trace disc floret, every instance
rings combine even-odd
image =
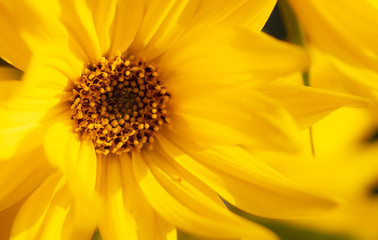
[[[164,84],[160,80],[156,67],[132,56],[127,58],[120,56],[110,61],[103,57],[97,64],[91,64],[85,67],[80,79],[74,84],[71,109],[73,110],[72,118],[76,123],[75,131],[83,137],[89,137],[93,142],[97,153],[106,155],[110,153],[119,154],[134,150],[139,151],[142,147],[146,145],[151,148],[154,141],[154,137],[161,128],[170,121],[167,115],[167,106],[170,96]]]

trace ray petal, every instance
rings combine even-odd
[[[187,141],[180,141],[179,138],[173,138],[175,143],[164,138],[160,137],[159,141],[165,152],[167,152],[172,159],[204,182],[226,200],[236,206],[253,214],[265,217],[283,218],[304,216],[307,214],[312,214],[332,207],[336,204],[331,200],[323,196],[307,192],[294,183],[284,177],[262,162],[255,159],[246,151],[239,147],[227,147],[221,146],[211,150],[195,150],[199,148]]]
[[[207,194],[213,194],[211,190],[207,193],[202,192],[202,188],[197,188],[193,183],[192,178],[185,174],[181,174],[159,154],[151,152],[143,156],[139,154],[134,154],[132,162],[135,175],[144,194],[155,210],[165,219],[185,231],[206,237],[231,238],[250,237],[254,239],[275,239],[275,236],[269,231],[260,226],[242,219],[234,215],[211,198]]]

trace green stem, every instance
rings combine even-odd
[[[98,229],[97,228],[93,235],[91,240],[102,240],[101,234],[100,233]]]
[[[292,43],[303,47],[306,48],[306,42],[304,38],[304,35],[300,25],[295,15],[295,14],[286,0],[278,0],[278,4],[285,28],[287,35],[287,40]],[[310,86],[310,81],[309,72],[307,71],[302,73],[303,83],[306,86]],[[313,134],[312,127],[309,127],[309,133],[311,148],[313,156],[315,156],[315,151],[314,147]]]

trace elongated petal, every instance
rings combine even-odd
[[[0,26],[3,30],[0,40],[0,55],[19,69],[25,71],[33,53],[37,52],[41,48],[50,45],[56,46],[60,48],[64,48],[68,50],[72,48],[77,51],[77,43],[73,44],[69,40],[69,32],[59,19],[61,8],[59,1],[38,1],[38,2],[26,0],[16,2],[12,1],[1,1],[0,6],[2,13],[0,19]]]
[[[94,17],[94,12],[92,12],[91,6],[88,1],[84,0],[69,0],[63,2],[60,4],[61,10],[60,18],[63,23],[69,34],[69,40],[73,45],[75,53],[85,62],[98,60],[101,56],[101,48],[96,30],[96,27]],[[101,31],[101,27],[98,25],[98,31]],[[101,20],[105,21],[103,18]]]
[[[70,186],[74,193],[81,196],[86,194],[90,195],[94,193],[96,182],[97,162],[97,158],[94,147],[91,141],[86,139],[82,139],[77,134],[73,132],[72,122],[70,119],[63,122],[58,122],[49,129],[44,140],[44,147],[49,160],[52,164],[59,167],[68,178],[70,183]]]
[[[110,29],[110,41],[111,41],[110,45],[109,56],[113,56],[119,51],[122,53],[126,52],[126,51],[133,41],[143,18],[144,5],[144,1],[124,0],[118,0],[116,6],[114,19]]]
[[[53,174],[26,200],[17,216],[12,229],[11,236],[11,240],[34,239],[86,239],[90,238],[94,231],[95,227],[94,216],[93,212],[97,212],[96,209],[92,210],[92,214],[80,216],[83,212],[75,207],[75,202],[69,192],[64,179],[60,174]],[[74,219],[78,217],[75,213],[81,213],[78,214],[82,222],[79,224],[75,225]]]
[[[156,214],[141,192],[134,177],[130,163],[131,159],[126,155],[122,157],[116,156],[107,157],[103,159],[103,167],[106,168],[102,181],[102,187],[101,185],[102,194],[105,198],[105,215],[103,219],[100,223],[100,232],[104,239],[162,239],[166,239],[168,233],[175,229],[171,226],[168,228],[169,225]]]
[[[50,108],[50,100],[48,103],[44,103],[38,100],[34,101],[26,98],[24,99],[18,99],[4,106],[0,106],[0,113],[2,117],[0,121],[1,126],[0,129],[0,151],[1,149],[0,159],[6,160],[14,156],[18,156],[25,153],[41,144],[42,142],[43,136],[46,130],[45,127],[52,123],[56,119],[58,115],[64,113],[65,109],[57,108]],[[34,106],[32,102],[36,103]]]
[[[0,170],[0,188],[2,189],[0,193],[0,209],[4,209],[10,206],[29,194],[45,179],[52,170],[47,161],[42,148],[40,147],[30,151],[19,155],[4,163]]]
[[[220,147],[213,150],[201,151],[192,150],[197,148],[189,142],[174,138],[170,141],[160,136],[159,141],[162,147],[177,164],[179,164],[201,180],[232,204],[253,214],[268,217],[283,218],[304,216],[318,211],[327,209],[334,206],[334,202],[323,197],[307,193],[263,163],[253,158],[244,150],[238,147]]]
[[[142,22],[139,30],[131,47],[131,53],[137,53],[144,56],[148,60],[158,56],[182,35],[190,23],[199,3],[199,0],[173,0],[163,1],[160,0],[156,1],[148,1]],[[141,49],[143,53],[138,53]]]
[[[0,112],[2,117],[0,120],[0,159],[8,159],[15,154],[26,152],[41,144],[46,128],[55,121],[60,118],[66,117],[65,112],[70,109],[67,104],[69,93],[67,89],[70,83],[69,78],[74,75],[79,76],[77,72],[77,67],[71,66],[78,60],[69,54],[60,54],[52,51],[48,53],[43,52],[34,58],[30,65],[30,70],[24,76],[22,81],[16,83],[12,81],[12,85],[2,86],[9,88],[9,95],[6,101],[0,103]],[[3,85],[9,83],[1,81]],[[50,50],[56,50],[55,48]]]
[[[1,36],[0,39],[0,57],[19,69],[25,70],[29,60],[31,56],[31,52],[26,44],[19,36],[9,24],[13,22],[13,18],[9,12],[5,13],[3,6],[1,6],[0,22],[0,27],[1,25],[2,32],[7,32],[7,37]]]
[[[169,49],[160,62],[161,74],[173,91],[179,91],[179,96],[183,91],[184,88],[188,93],[199,91],[211,91],[222,86],[226,88],[241,82],[249,82],[249,84],[258,85],[277,78],[306,68],[308,63],[307,57],[301,49],[279,41],[262,33],[257,33],[243,29],[222,27],[209,28],[204,32],[194,33],[182,39],[176,44]]]
[[[203,192],[204,186],[197,187],[195,183],[201,184],[183,169],[179,169],[175,166],[167,162],[162,155],[152,152],[143,155],[133,154],[133,167],[135,174],[143,193],[156,211],[164,218],[182,230],[202,236],[209,237],[228,238],[253,237],[253,239],[275,239],[275,236],[265,229],[257,225],[242,219],[233,214],[213,200],[213,193],[209,188],[207,192]]]
[[[276,0],[252,0],[254,1],[246,0],[226,1],[218,0],[202,0],[193,19],[193,22],[191,28],[198,29],[211,26],[217,24],[227,24],[246,27],[255,31],[260,31],[263,27],[268,19],[276,3]]]
[[[101,55],[104,55],[108,50],[110,46],[111,40],[111,33],[110,29],[115,15],[118,0],[103,1],[95,0],[91,0],[86,2],[88,2],[88,6],[93,19],[93,24],[95,28],[98,40],[101,50]]]
[[[5,160],[9,159],[13,156],[22,154],[38,146],[41,142],[41,138],[37,134],[43,132],[39,123],[44,116],[46,112],[18,111],[14,110],[0,109],[0,114],[2,117],[0,121],[1,122],[0,135],[0,159]],[[41,129],[41,132],[37,131]],[[27,142],[29,144],[23,144]],[[33,141],[29,140],[33,139]]]
[[[311,0],[307,1],[297,0],[290,0],[291,5],[295,11],[301,22],[308,33],[311,41],[323,50],[336,56],[343,60],[358,66],[364,65],[376,71],[378,70],[378,48],[376,42],[378,35],[376,30],[378,27],[378,20],[376,17],[378,13],[378,8],[375,3],[363,0],[358,2],[338,0],[332,1],[320,0]]]
[[[310,45],[312,64],[310,71],[311,86],[322,88],[330,90],[334,90],[343,92],[354,93],[361,95],[366,95],[366,92],[371,91],[378,91],[378,72],[366,67],[356,66],[349,64],[338,58],[331,55],[325,54],[318,48]]]
[[[295,127],[294,123],[284,110],[271,100],[258,93],[243,87],[231,87],[226,90],[213,94],[208,94],[206,97],[180,101],[180,99],[175,99],[174,111],[172,114],[172,131],[184,138],[189,138],[205,146],[220,145],[240,145],[269,149],[294,150],[296,147],[296,140],[291,137],[291,133],[295,131]],[[183,97],[180,94],[178,98]]]
[[[362,107],[367,105],[368,101],[360,97],[310,87],[300,86],[289,86],[270,84],[261,89],[264,94],[278,101],[286,107],[292,115],[300,129],[307,128],[332,112],[341,107]]]
[[[14,223],[11,235],[12,235],[12,239],[35,239],[43,223],[44,218],[47,210],[55,193],[58,189],[62,187],[62,182],[60,185],[61,176],[58,174],[53,174],[43,183],[39,189],[32,194],[25,203],[22,207]]]

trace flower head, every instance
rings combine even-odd
[[[295,149],[295,142],[291,137],[291,132],[296,130],[294,123],[282,106],[262,93],[261,86],[277,78],[305,68],[307,64],[306,55],[298,48],[275,40],[258,32],[268,16],[275,1],[239,1],[231,4],[225,1],[135,1],[117,0],[109,2],[76,1],[16,2],[1,1],[0,5],[5,13],[0,19],[0,26],[10,33],[1,35],[1,55],[17,67],[26,72],[22,82],[16,84],[19,91],[1,107],[2,114],[0,134],[2,159],[6,159],[8,177],[2,177],[2,186],[11,178],[10,173],[21,172],[0,199],[1,207],[6,208],[30,194],[17,216],[12,232],[12,237],[39,238],[67,238],[81,236],[88,238],[98,226],[104,239],[147,238],[167,238],[175,235],[176,228],[202,236],[224,238],[252,237],[256,239],[275,238],[269,231],[230,213],[224,206],[219,196],[238,207],[255,214],[268,217],[287,217],[300,216],[334,205],[326,198],[305,192],[265,164],[250,156],[250,149],[286,151]],[[312,93],[328,97],[327,93],[309,89]],[[307,88],[298,88],[291,97],[296,98],[298,91],[305,92]],[[29,185],[22,185],[32,175]],[[293,112],[299,111],[301,107],[294,107]],[[27,164],[30,168],[18,170]],[[45,200],[36,207],[35,202]],[[81,221],[87,217],[92,221]]]

